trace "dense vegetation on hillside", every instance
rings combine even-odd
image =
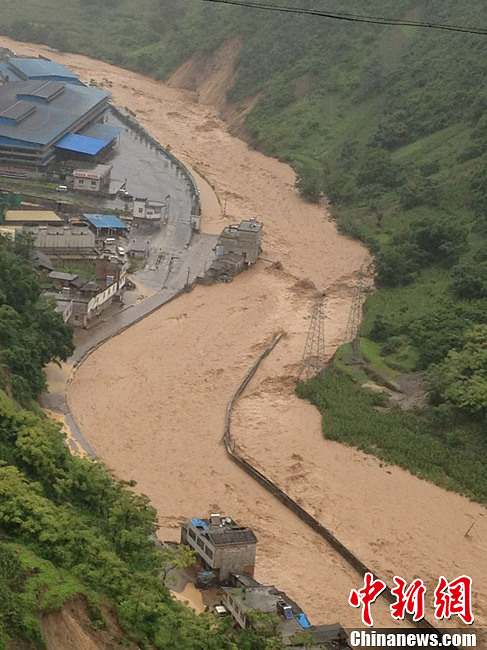
[[[44,648],[38,617],[38,613],[54,611],[75,596],[83,595],[89,600],[93,626],[102,629],[105,625],[100,606],[107,602],[115,605],[121,627],[127,637],[143,648],[226,650],[241,648],[262,650],[266,647],[280,647],[249,632],[239,638],[210,614],[198,616],[187,607],[171,599],[167,588],[160,577],[168,562],[177,561],[178,550],[158,550],[150,538],[156,529],[156,513],[146,497],[134,494],[125,483],[114,480],[102,464],[70,455],[57,425],[31,412],[20,409],[4,392],[0,392],[0,646],[10,637],[25,639],[33,647]]]
[[[43,288],[41,278],[28,259],[31,248],[29,240],[19,235],[14,245],[9,237],[0,236],[0,388],[9,388],[17,398],[25,403],[36,398],[45,387],[44,367],[50,362],[66,360],[73,351],[72,336],[72,328],[64,324],[61,316],[41,296]]]
[[[297,184],[303,196],[314,202],[326,194],[341,230],[365,241],[375,256],[378,291],[368,300],[361,334],[366,344],[376,352],[368,362],[386,375],[417,371],[426,372],[431,402],[428,415],[456,425],[468,441],[472,427],[483,427],[487,410],[487,361],[483,355],[487,317],[487,119],[484,111],[487,100],[487,39],[481,36],[412,28],[343,23],[314,17],[272,13],[212,5],[201,0],[62,0],[25,1],[3,0],[0,30],[15,37],[87,54],[163,78],[194,53],[209,53],[228,38],[238,35],[242,38],[236,80],[227,97],[233,103],[258,95],[258,99],[246,122],[252,145],[293,165],[297,173]],[[445,23],[486,26],[484,1],[430,0],[348,0],[346,11]],[[291,0],[297,6],[324,7],[315,0]],[[328,0],[326,9],[344,10],[343,0]],[[442,440],[446,450],[454,442]]]

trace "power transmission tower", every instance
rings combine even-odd
[[[326,362],[325,358],[324,301],[324,294],[321,293],[317,295],[311,318],[299,373],[298,380],[303,382],[307,381],[318,374],[324,367]]]
[[[359,356],[359,331],[362,314],[362,309],[365,299],[365,271],[363,266],[358,273],[357,282],[354,289],[354,293],[348,321],[346,330],[345,341],[353,343],[353,357],[356,358]]]

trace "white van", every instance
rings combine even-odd
[[[61,192],[66,192],[68,191],[68,187],[64,185],[60,185],[56,187],[56,191]]]

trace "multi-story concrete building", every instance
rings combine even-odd
[[[225,582],[229,577],[231,573],[242,573],[253,577],[254,573],[257,539],[253,531],[246,527],[240,526],[229,517],[223,517],[218,514],[212,514],[209,518],[205,519],[194,518],[181,525],[181,542],[190,546],[195,552],[203,565],[218,574],[220,582]]]
[[[346,632],[339,623],[315,626],[311,624],[306,614],[297,603],[286,594],[275,587],[261,584],[248,577],[233,574],[231,578],[231,586],[222,588],[223,595],[222,604],[241,628],[253,628],[258,632],[263,625],[273,624],[275,634],[281,637],[284,645],[296,647],[296,635],[305,631],[307,638],[306,648],[310,650],[320,650],[325,647],[331,649],[349,649]]]
[[[248,265],[255,263],[262,251],[262,244],[263,224],[255,219],[243,220],[240,224],[229,225],[223,230],[218,240],[217,247],[217,256],[221,257],[231,253],[240,254],[244,256],[244,263]]]

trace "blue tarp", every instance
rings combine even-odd
[[[202,520],[198,518],[194,518],[190,520],[191,522],[194,526],[203,528],[205,531],[208,527],[207,524]]]
[[[113,215],[91,214],[84,214],[83,216],[94,226],[99,229],[123,229],[128,230],[128,226],[121,221],[117,216]]]
[[[102,149],[106,147],[108,143],[106,141],[72,133],[69,133],[56,143],[56,148],[94,156],[99,153]]]
[[[303,628],[307,628],[311,627],[309,620],[308,620],[306,615],[303,611],[303,613],[296,617],[298,622]]]

